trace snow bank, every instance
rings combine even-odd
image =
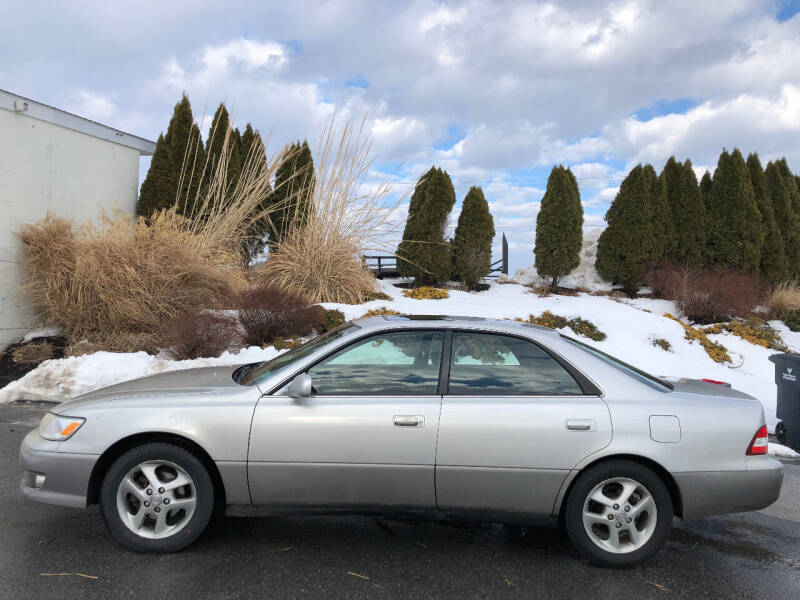
[[[47,360],[21,378],[0,389],[0,404],[20,400],[39,400],[60,402],[93,390],[121,382],[166,371],[208,366],[240,364],[268,360],[281,353],[273,348],[250,347],[235,353],[226,352],[216,358],[204,358],[192,360],[175,361],[150,355],[144,352],[128,353],[97,352],[89,355]]]
[[[596,260],[597,244],[602,228],[593,228],[584,232],[579,266],[566,277],[561,280],[560,285],[564,287],[573,288],[579,287],[595,291],[605,290],[612,290],[612,285],[604,280],[598,275],[594,265]],[[518,269],[513,276],[513,280],[523,283],[545,283],[543,279],[539,276],[534,266],[527,267]]]
[[[522,285],[493,283],[486,292],[450,291],[450,298],[442,300],[416,300],[402,296],[401,291],[387,280],[381,283],[382,290],[392,297],[391,301],[374,301],[360,305],[325,304],[325,308],[338,308],[348,320],[360,317],[368,310],[384,306],[402,313],[435,315],[440,314],[494,318],[522,318],[548,310],[567,317],[578,316],[593,321],[608,337],[602,342],[588,342],[606,352],[656,375],[712,379],[730,382],[732,386],[759,399],[764,404],[768,427],[774,432],[776,395],[773,364],[767,359],[774,351],[753,345],[728,333],[712,337],[727,347],[735,363],[734,368],[713,362],[698,343],[688,343],[680,323],[663,317],[664,312],[677,313],[673,302],[646,298],[618,299],[588,295],[538,297]],[[46,361],[31,373],[0,390],[0,402],[27,399],[63,400],[98,387],[162,371],[200,366],[244,363],[269,359],[279,353],[273,348],[262,349],[256,347],[243,350],[237,354],[223,354],[220,358],[188,361],[171,361],[141,353],[119,354],[102,352],[82,357]],[[790,347],[800,348],[800,333],[791,332],[780,323],[773,322]],[[669,352],[653,345],[653,339],[666,339],[672,347]]]
[[[768,445],[768,451],[769,455],[779,458],[800,458],[800,454],[788,447],[777,443],[772,443],[771,441]]]

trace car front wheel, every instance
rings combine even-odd
[[[112,536],[125,547],[138,552],[172,552],[182,549],[198,538],[210,521],[214,506],[214,490],[212,481],[207,469],[199,459],[186,449],[167,443],[148,443],[130,450],[118,458],[109,469],[103,481],[100,497],[101,514]]]
[[[634,461],[612,460],[598,465],[581,474],[573,486],[566,503],[564,521],[569,536],[578,551],[596,565],[608,567],[629,567],[639,564],[655,555],[665,545],[672,524],[673,508],[669,492],[660,477],[650,469]]]

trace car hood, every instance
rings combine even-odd
[[[665,379],[674,386],[674,391],[687,394],[693,394],[707,396],[713,396],[726,398],[749,399],[755,399],[751,396],[738,390],[734,389],[728,384],[718,384],[712,383],[698,379],[665,377]]]
[[[232,374],[240,365],[233,366],[207,367],[171,371],[127,381],[90,391],[58,405],[53,412],[64,413],[86,403],[101,400],[112,400],[118,398],[150,397],[154,395],[175,397],[176,395],[214,393],[223,392],[227,389],[240,392],[243,388],[233,380]]]

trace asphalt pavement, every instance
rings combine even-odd
[[[668,546],[646,565],[623,571],[596,568],[579,558],[560,529],[539,525],[522,529],[489,524],[364,517],[286,517],[221,519],[192,547],[173,555],[140,555],[123,550],[107,534],[96,506],[84,511],[39,504],[24,500],[19,491],[18,447],[25,434],[37,424],[47,405],[27,403],[0,407],[0,599],[93,598],[181,599],[222,598],[606,598],[615,600],[649,598],[719,598],[800,599],[800,462],[785,462],[785,487],[779,502],[764,511],[682,522],[676,518]]]

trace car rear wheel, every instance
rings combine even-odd
[[[673,509],[669,492],[660,477],[650,469],[634,461],[614,460],[598,465],[579,475],[566,501],[564,520],[568,535],[579,552],[596,565],[610,567],[628,567],[636,565],[650,558],[659,551],[666,541],[671,527]]]
[[[102,516],[111,534],[120,543],[133,551],[158,553],[178,551],[191,543],[204,531],[210,520],[214,509],[214,490],[212,481],[207,469],[197,457],[185,449],[168,443],[148,443],[130,450],[116,460],[105,475],[100,493],[100,507]]]

